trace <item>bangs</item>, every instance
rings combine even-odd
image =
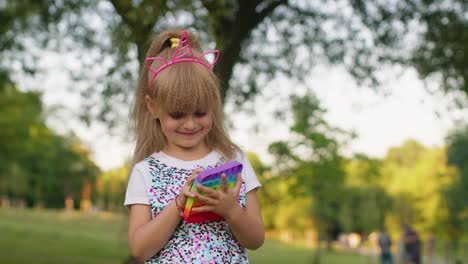
[[[154,94],[156,99],[156,104],[158,111],[163,110],[169,112],[180,112],[185,113],[203,110],[214,110],[221,102],[218,89],[219,89],[218,82],[216,78],[212,72],[204,66],[194,62],[182,62],[169,66],[158,74],[153,83]]]

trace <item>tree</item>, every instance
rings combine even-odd
[[[50,47],[57,48],[66,47],[70,50],[76,50],[78,43],[84,47],[89,57],[80,71],[73,70],[74,81],[86,80],[88,88],[81,91],[90,109],[86,116],[95,115],[101,119],[109,121],[116,117],[114,109],[118,103],[127,102],[133,88],[137,70],[136,62],[142,66],[147,39],[154,32],[170,26],[197,29],[205,42],[220,50],[221,56],[215,70],[225,88],[224,95],[240,103],[261,92],[267,84],[280,75],[304,83],[307,79],[307,74],[314,65],[321,63],[330,63],[342,66],[361,83],[375,85],[379,83],[377,71],[385,65],[396,63],[415,67],[423,78],[441,75],[441,84],[446,91],[457,90],[467,93],[466,48],[467,2],[462,0],[451,0],[443,2],[432,0],[425,1],[403,0],[399,1],[323,0],[319,2],[278,0],[227,1],[200,0],[196,1],[174,0],[143,1],[111,0],[98,3],[91,1],[10,1],[5,3],[0,10],[0,18],[5,22],[0,28],[0,33],[5,37],[0,43],[1,51],[15,50],[24,55],[22,64],[26,72],[34,72],[36,67],[29,62],[30,50],[24,44],[36,39]],[[15,60],[16,56],[6,56],[7,61]]]
[[[447,159],[449,164],[454,166],[458,168],[460,175],[460,181],[456,184],[460,184],[462,189],[468,189],[468,129],[468,125],[461,124],[450,132],[446,139],[447,145]],[[465,206],[468,207],[468,199],[462,199],[465,203]],[[468,196],[464,197],[468,198]]]
[[[329,249],[332,238],[339,228],[338,216],[345,182],[344,159],[339,152],[339,143],[337,139],[347,135],[344,131],[332,127],[323,118],[325,110],[321,108],[317,98],[312,93],[308,93],[303,96],[292,96],[291,101],[292,124],[290,130],[293,135],[290,140],[273,142],[268,149],[276,156],[276,164],[288,164],[279,170],[278,174],[293,178],[295,183],[291,190],[292,196],[303,197],[308,197],[312,199],[312,203],[308,210],[314,222],[318,234],[317,249],[314,259],[316,263],[320,262],[320,243],[322,239],[326,240]]]
[[[381,180],[381,161],[377,159],[369,157],[363,154],[355,154],[351,159],[347,160],[346,165],[346,184],[349,186],[359,187],[368,186],[377,186]]]
[[[392,201],[390,196],[381,188],[376,186],[351,187],[347,186],[344,191],[341,197],[341,206],[338,217],[344,232],[356,232],[366,236],[372,232],[379,229],[384,225],[386,213],[391,212]]]
[[[96,176],[99,172],[98,167],[91,161],[89,151],[81,145],[80,141],[72,135],[66,137],[57,134],[46,126],[44,113],[40,94],[33,92],[21,92],[12,85],[0,86],[0,192],[3,197],[25,200],[28,205],[40,204],[44,206],[62,208],[66,196],[71,197],[76,200],[83,198],[89,199],[92,197],[82,197],[81,193],[86,183],[93,184]]]
[[[468,125],[464,124],[458,124],[449,134],[446,139],[447,149],[447,160],[449,164],[457,168],[458,175],[454,176],[453,183],[444,190],[445,198],[444,200],[447,206],[446,217],[443,225],[447,230],[447,237],[453,249],[457,249],[464,230],[465,232],[468,228],[468,195],[466,191],[468,187]]]
[[[119,209],[123,209],[121,205],[124,203],[125,195],[125,191],[127,186],[128,180],[128,166],[126,165],[120,168],[114,169],[103,173],[98,176],[96,186],[96,193],[98,204],[107,210],[112,211],[118,211]]]
[[[24,160],[27,151],[31,149],[32,138],[46,130],[42,113],[42,105],[38,94],[33,92],[25,93],[20,93],[12,83],[8,83],[0,86],[0,126],[0,140],[1,144],[0,151],[0,192],[4,197],[11,196],[15,198],[27,196],[28,192],[27,187],[29,178],[27,170],[20,161]]]
[[[454,168],[447,165],[447,153],[445,147],[437,147],[429,148],[422,145],[414,140],[408,140],[400,146],[391,148],[382,162],[382,180],[379,185],[390,194],[393,199],[394,203],[395,216],[393,226],[397,228],[400,221],[410,223],[418,230],[422,232],[435,232],[441,238],[446,239],[447,221],[451,219],[450,206],[446,203],[447,198],[445,193],[448,187],[455,183],[456,174]]]
[[[341,198],[341,207],[339,215],[340,222],[345,232],[357,232],[363,235],[367,235],[372,232],[379,229],[384,225],[386,216],[393,211],[392,206],[392,199],[381,185],[382,177],[380,160],[368,157],[362,154],[355,154],[352,158],[346,161],[345,172],[346,170],[346,186]]]

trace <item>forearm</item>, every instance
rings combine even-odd
[[[244,247],[248,249],[254,250],[258,248],[263,244],[265,235],[263,223],[261,218],[255,216],[255,212],[249,212],[249,209],[245,210],[239,206],[238,206],[225,218],[230,227],[237,241]]]
[[[140,227],[135,231],[129,241],[132,254],[137,258],[141,260],[145,260],[151,257],[162,249],[167,243],[181,219],[179,212],[173,200],[158,216]]]

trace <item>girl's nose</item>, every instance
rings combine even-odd
[[[195,121],[193,116],[192,115],[188,115],[184,123],[184,128],[188,130],[190,130],[194,128],[195,128]]]

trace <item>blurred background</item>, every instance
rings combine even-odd
[[[129,110],[140,69],[151,34],[168,28],[177,27],[192,30],[200,36],[206,49],[220,49],[221,57],[214,70],[223,85],[224,110],[232,138],[245,150],[263,186],[259,193],[267,236],[264,247],[249,253],[251,263],[380,263],[382,233],[392,240],[390,251],[395,263],[403,263],[404,248],[412,239],[424,263],[468,263],[468,28],[468,2],[464,0],[377,0],[373,1],[353,0],[199,0],[195,1],[177,0],[61,0],[0,0],[0,263],[133,263],[126,240],[127,211],[123,206],[133,142],[129,121]]]

